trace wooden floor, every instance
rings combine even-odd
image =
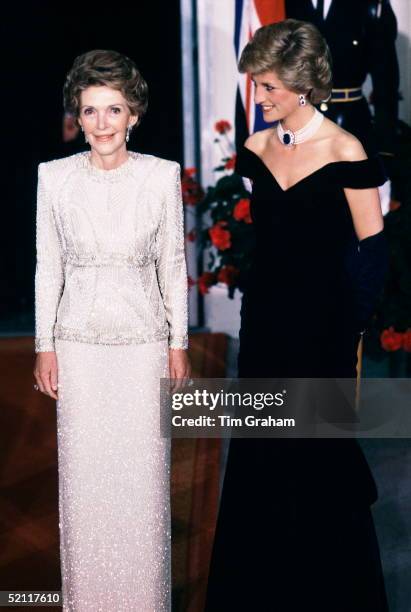
[[[0,339],[0,590],[60,590],[57,488],[56,414],[54,401],[34,390],[32,373],[34,361],[33,337]],[[196,439],[173,440],[172,457],[172,506],[173,612],[202,612],[209,560],[217,510],[220,450],[219,440]],[[193,367],[193,377],[225,377],[226,337],[222,334],[202,334],[193,335],[190,339],[190,355]]]

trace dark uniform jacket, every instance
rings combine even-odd
[[[333,61],[333,88],[360,88],[370,73],[373,87],[372,99],[375,113],[373,128],[371,114],[367,102],[364,98],[358,101],[329,103],[325,115],[358,137],[362,142],[369,154],[376,152],[391,156],[395,149],[395,136],[398,113],[398,100],[399,72],[395,44],[397,32],[397,24],[395,16],[388,0],[333,0],[328,13],[325,19],[316,11],[311,0],[285,0],[286,17],[293,18],[314,23],[325,37],[329,46]]]

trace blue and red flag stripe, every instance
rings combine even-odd
[[[252,37],[255,31],[260,27],[274,22],[283,20],[285,16],[284,0],[235,0],[235,17],[234,42],[237,60],[239,60],[242,50]],[[241,145],[250,134],[268,126],[263,119],[260,107],[254,104],[253,97],[252,83],[249,74],[240,74],[237,88],[235,120],[236,128],[236,142],[237,146]]]

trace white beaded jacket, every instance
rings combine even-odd
[[[37,216],[37,259],[35,285],[36,352],[54,351],[54,338],[98,344],[123,344],[146,343],[168,339],[170,348],[187,348],[187,276],[184,249],[183,213],[179,165],[153,156],[131,152],[127,161],[114,170],[100,170],[91,164],[89,151],[39,165]]]

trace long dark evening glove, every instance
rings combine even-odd
[[[358,256],[355,258],[356,262],[355,278],[356,310],[357,328],[360,333],[364,332],[374,312],[379,298],[383,290],[387,271],[388,271],[388,253],[384,230],[382,230],[378,233],[368,237],[358,242]]]

